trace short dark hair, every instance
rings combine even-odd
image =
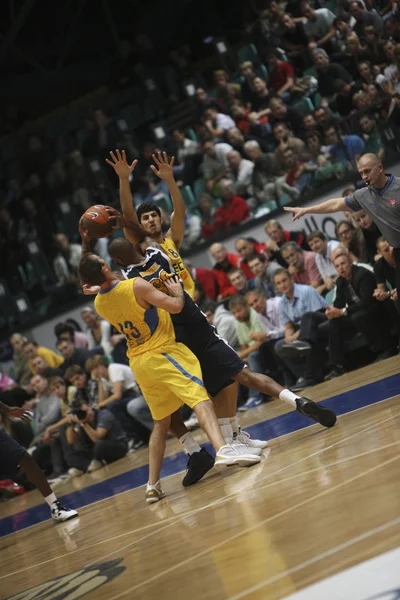
[[[247,302],[244,296],[238,295],[236,295],[232,297],[229,302],[229,310],[237,306],[247,306]]]
[[[91,372],[95,367],[100,366],[104,366],[108,368],[109,364],[107,357],[103,355],[95,354],[88,358],[85,364],[85,368],[87,372]]]
[[[299,253],[302,252],[302,248],[295,242],[291,241],[284,243],[283,245],[280,249],[281,254],[282,254],[284,250],[291,248],[295,251]]]
[[[273,279],[275,279],[275,277],[282,274],[286,274],[289,278],[293,278],[288,270],[288,269],[282,267],[276,270],[273,275]]]
[[[264,263],[266,262],[266,259],[264,255],[260,254],[254,253],[247,259],[247,264],[249,264],[251,260],[257,259]]]
[[[81,258],[78,270],[79,272],[79,276],[83,283],[90,285],[102,285],[105,281],[105,276],[102,270],[103,264],[98,256],[94,254],[86,254]]]
[[[72,340],[74,336],[75,331],[73,327],[67,323],[61,322],[57,324],[56,324],[54,328],[54,333],[57,339],[58,338],[63,334],[66,333],[70,334]]]
[[[56,347],[58,348],[61,344],[66,343],[71,343],[72,345],[74,344],[73,340],[59,339],[58,339],[56,343]]]
[[[228,276],[233,275],[235,273],[240,273],[244,275],[244,273],[242,269],[237,267],[234,267],[227,272]]]
[[[36,347],[39,347],[39,345],[36,341],[32,340],[28,340],[30,339],[26,340],[25,340],[23,344],[23,347],[27,347],[26,346],[31,344]]]
[[[215,301],[210,298],[207,298],[202,305],[201,308],[204,313],[210,312],[213,314],[214,314],[216,310],[218,305]]]
[[[310,232],[307,237],[306,239],[307,243],[316,238],[318,238],[322,240],[326,240],[324,233],[318,230],[313,230],[315,231]]]
[[[320,142],[322,142],[322,139],[320,134],[319,131],[318,131],[314,129],[308,129],[307,131],[303,133],[304,140],[306,141],[312,137],[317,137]]]
[[[80,375],[85,374],[85,372],[83,368],[79,365],[76,364],[71,366],[65,371],[64,378],[68,381],[75,375]]]
[[[161,213],[160,209],[157,204],[149,202],[145,202],[138,206],[136,213],[139,223],[141,222],[141,218],[143,214],[155,211],[161,219]]]

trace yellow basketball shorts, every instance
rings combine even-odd
[[[200,365],[198,360],[192,352],[184,345],[180,343],[172,343],[132,358],[130,364],[143,395],[149,407],[154,420],[160,420],[170,415],[181,407],[183,403],[192,408],[202,401],[210,399],[204,387]]]

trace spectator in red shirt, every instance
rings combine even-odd
[[[194,267],[192,263],[185,260],[184,264],[186,268],[191,275],[193,280],[201,285],[204,291],[206,297],[211,299],[216,300],[219,294],[219,290],[218,279],[216,273],[211,269],[202,268],[198,268]]]
[[[281,252],[282,256],[289,265],[288,270],[297,284],[309,285],[317,289],[319,293],[324,287],[321,276],[316,263],[316,254],[313,252],[306,252],[299,247],[295,242],[288,242],[282,246]]]
[[[268,260],[268,253],[265,244],[256,242],[251,239],[247,238],[238,238],[235,243],[235,247],[238,253],[239,253],[243,260],[240,266],[243,271],[248,279],[253,279],[254,275],[252,271],[248,265],[248,261],[255,256],[262,254]]]
[[[287,269],[287,262],[281,257],[281,248],[286,242],[293,241],[304,250],[309,251],[310,249],[307,243],[305,235],[302,231],[290,231],[284,230],[281,224],[276,220],[272,219],[267,222],[265,226],[265,231],[270,239],[266,241],[266,246],[268,250],[270,260],[275,260]]]
[[[248,219],[250,216],[250,209],[246,201],[241,197],[236,194],[232,181],[226,179],[220,181],[220,193],[222,200],[222,206],[216,209],[213,222],[210,224],[203,224],[202,233],[204,237],[212,237],[218,231],[222,231],[234,227]]]
[[[294,69],[291,64],[280,59],[280,53],[275,49],[271,49],[268,53],[267,59],[269,67],[269,87],[277,93],[280,97],[286,101],[290,99],[291,92],[290,91],[295,83],[295,74]]]
[[[231,283],[228,276],[228,272],[235,268],[241,268],[242,259],[240,255],[228,253],[226,247],[219,243],[214,243],[210,248],[210,252],[215,262],[213,269],[217,277],[220,292],[218,299],[235,295],[236,289]]]

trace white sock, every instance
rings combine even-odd
[[[284,389],[280,392],[279,397],[279,399],[284,401],[290,404],[295,407],[297,407],[296,400],[297,399],[301,397],[292,392],[288,389]]]
[[[229,443],[232,441],[233,435],[233,431],[232,427],[229,416],[228,418],[220,418],[218,419],[218,423],[220,427],[222,435],[226,442]]]
[[[53,493],[52,492],[49,496],[45,497],[44,498],[46,502],[47,502],[50,507],[57,501],[57,498],[55,494]]]
[[[189,432],[185,434],[179,439],[179,440],[183,447],[186,453],[190,455],[194,453],[195,452],[199,452],[201,451],[201,447],[194,439],[190,432]]]
[[[148,481],[147,486],[147,490],[156,488],[160,486],[160,480],[159,480],[154,484],[150,484]]]
[[[239,433],[240,425],[239,425],[237,416],[235,414],[235,416],[230,418],[230,421],[233,432],[234,433],[238,434]]]

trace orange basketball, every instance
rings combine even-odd
[[[84,229],[88,230],[91,236],[95,238],[103,238],[109,236],[112,231],[112,229],[116,224],[116,218],[109,214],[106,209],[111,207],[103,205],[94,205],[86,210],[82,217],[82,225]]]

